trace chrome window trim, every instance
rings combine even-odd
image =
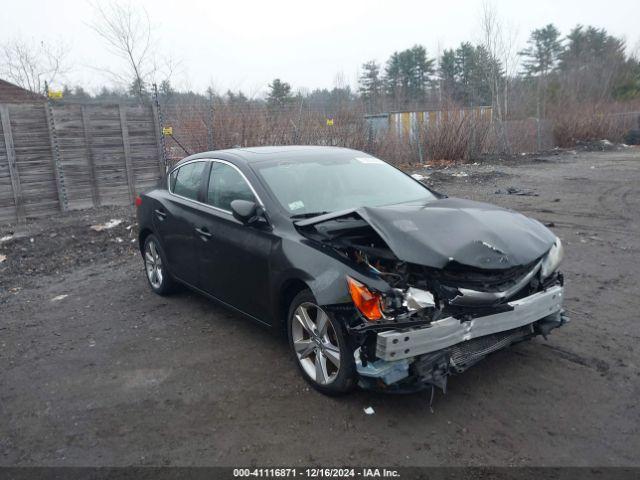
[[[228,165],[236,170],[242,177],[249,187],[261,207],[264,209],[264,204],[251,183],[240,169],[232,163],[225,160],[212,158],[197,158],[199,159],[194,159],[174,167],[167,175],[167,189],[170,195],[183,199],[188,201],[214,210],[229,215],[233,216],[233,212],[180,195],[174,193],[171,189],[170,177],[173,172],[189,164],[199,162],[215,162]]]

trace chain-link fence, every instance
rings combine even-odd
[[[285,145],[298,144],[340,146],[365,151],[398,165],[422,163],[429,160],[467,160],[484,153],[537,151],[539,144],[545,150],[553,145],[552,132],[547,122],[540,127],[535,119],[499,122],[493,117],[490,106],[464,110],[451,104],[440,110],[385,114],[369,116],[358,103],[348,103],[331,111],[315,107],[304,99],[294,100],[285,105],[273,106],[263,102],[251,101],[236,103],[224,101],[219,98],[208,100],[195,96],[191,101],[183,98],[179,101],[165,100],[160,102],[163,125],[169,133],[165,138],[168,162],[172,163],[191,153],[217,149],[266,145]],[[404,117],[423,120],[403,125],[398,119]]]

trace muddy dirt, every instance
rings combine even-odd
[[[511,207],[549,224],[565,243],[566,307],[572,323],[550,335],[497,353],[449,382],[447,395],[437,394],[431,413],[426,394],[395,396],[358,392],[340,399],[326,398],[309,389],[296,370],[284,340],[193,293],[185,292],[163,299],[148,289],[134,240],[133,212],[128,207],[79,212],[32,223],[27,230],[1,225],[0,238],[15,234],[0,245],[0,318],[0,465],[448,465],[640,465],[640,342],[640,149],[612,152],[584,152],[448,168],[439,171],[421,170],[434,187],[445,193]],[[120,218],[122,224],[98,233],[89,226]],[[534,192],[537,196],[506,193],[509,189]],[[365,415],[365,407],[374,407],[374,415]]]

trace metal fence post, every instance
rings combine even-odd
[[[45,84],[45,91],[47,96],[47,100],[44,107],[48,126],[51,148],[53,169],[56,182],[59,202],[61,211],[65,213],[68,209],[68,202],[63,165],[62,164],[60,151],[57,136],[53,111],[52,103],[49,97],[49,89],[47,84]]]
[[[159,100],[157,84],[153,83],[154,97],[154,102],[152,105],[154,120],[154,124],[156,132],[156,138],[159,150],[160,159],[163,171],[162,174],[165,174],[168,170],[166,146],[165,138],[163,132],[163,118]]]
[[[209,88],[209,111],[208,134],[208,150],[214,150],[215,146],[214,141],[214,106],[213,91]]]

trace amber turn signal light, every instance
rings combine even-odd
[[[355,305],[358,309],[368,320],[372,321],[379,320],[383,315],[380,307],[382,298],[380,294],[372,292],[363,284],[352,278],[347,275],[347,281],[350,295]]]

